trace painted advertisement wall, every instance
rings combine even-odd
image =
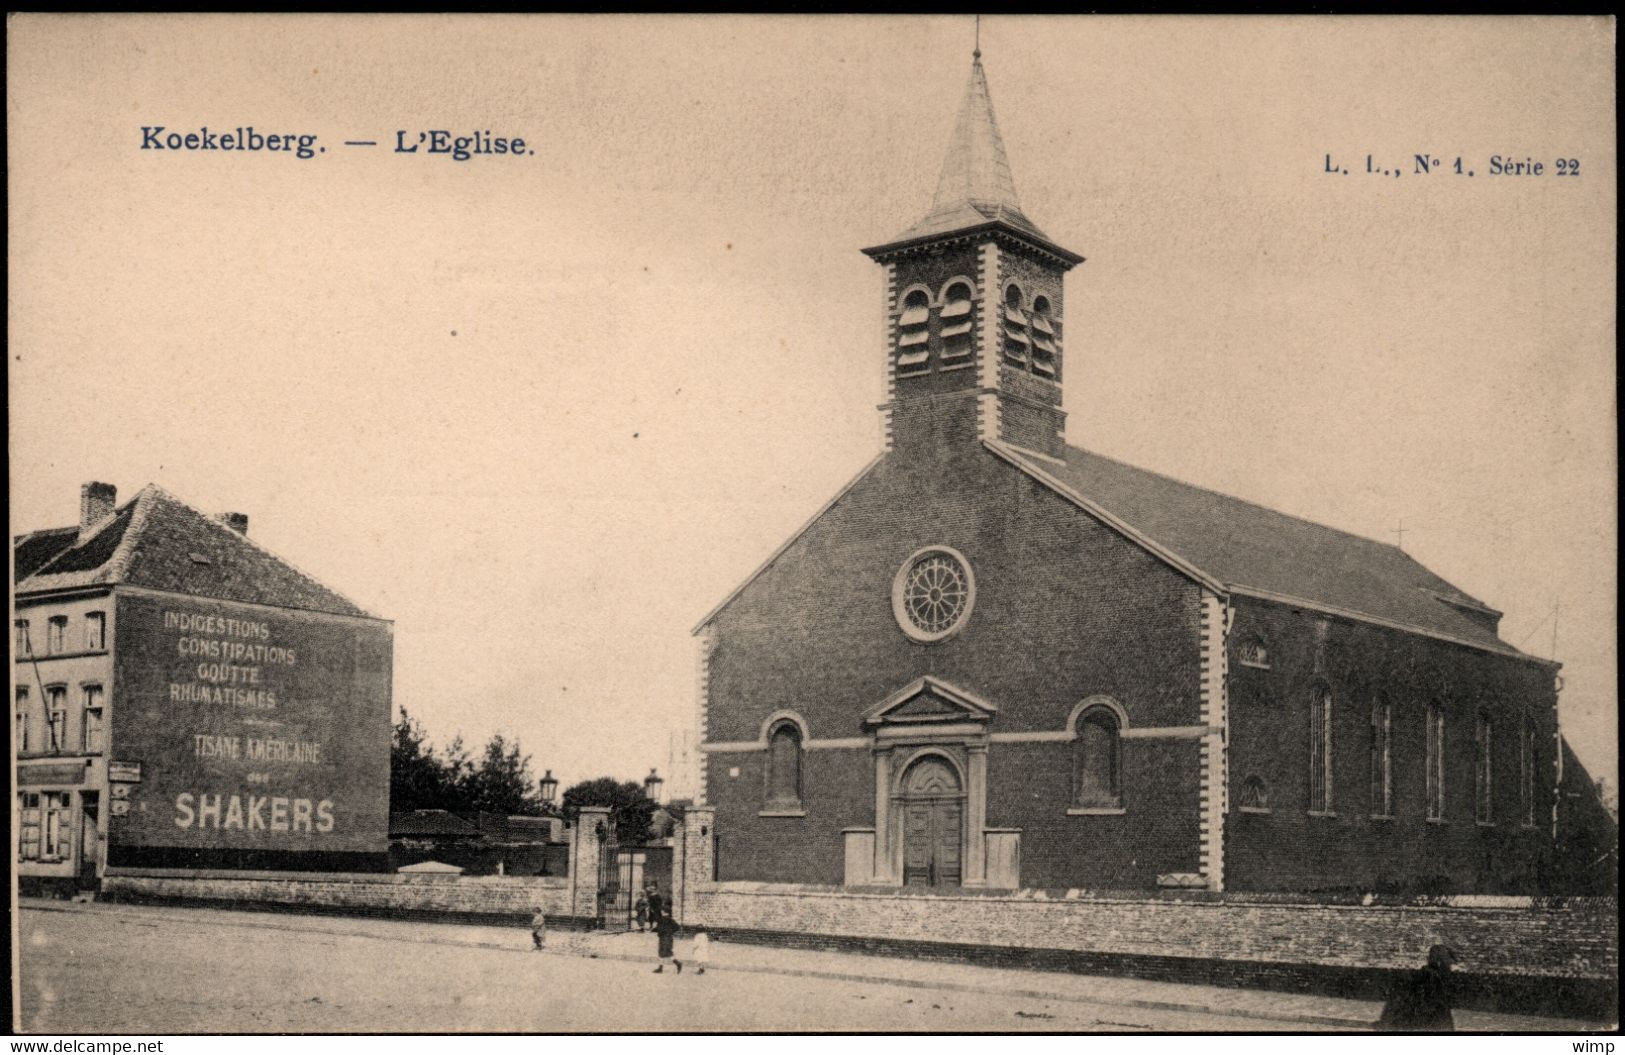
[[[120,594],[117,606],[118,631],[111,746],[114,763],[125,765],[125,805],[111,815],[110,843],[118,847],[157,847],[296,853],[379,853],[387,851],[392,657],[391,627],[385,623],[178,596]]]

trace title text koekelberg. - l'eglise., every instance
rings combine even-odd
[[[327,147],[319,145],[317,134],[263,133],[253,126],[241,126],[225,131],[213,130],[206,126],[193,131],[169,131],[166,126],[141,126],[141,149],[162,152],[220,152],[283,153],[302,159],[310,159],[327,152]],[[414,133],[402,130],[396,132],[391,154],[446,156],[458,162],[484,156],[532,156],[535,152],[523,138],[494,135],[490,130],[475,131],[467,135],[457,135],[445,130],[432,130]],[[344,147],[373,148],[379,145],[376,140],[344,140]]]

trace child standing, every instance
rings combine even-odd
[[[648,917],[648,911],[649,905],[646,891],[639,890],[635,903],[635,916],[638,932],[644,932]]]
[[[538,912],[532,919],[532,935],[535,950],[540,951],[544,948],[546,936],[546,919],[544,913]]]
[[[709,957],[709,937],[707,931],[703,928],[699,928],[694,935],[691,952],[691,962],[696,966],[696,974],[704,975]]]

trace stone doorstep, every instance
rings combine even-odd
[[[911,978],[898,974],[790,967],[763,962],[760,952],[806,958],[818,956],[852,958],[860,955],[748,945],[713,940],[707,971],[734,971],[961,992],[998,993],[1015,997],[1224,1016],[1321,1027],[1343,1031],[1369,1031],[1381,1008],[1378,1003],[1329,997],[1081,975],[1064,976],[1114,986],[1164,986],[1174,990],[1210,992],[1216,1000],[1211,1004],[1105,994],[1079,994],[984,983],[971,984],[939,978]],[[525,929],[378,920],[379,925],[414,928],[409,936],[365,927],[340,930],[321,925],[343,917],[267,914],[262,918],[215,921],[218,926],[301,931],[420,944],[443,944],[525,954],[533,952]],[[653,933],[557,930],[549,927],[546,954],[646,963],[654,961]],[[1469,1032],[1590,1032],[1602,1027],[1595,1023],[1485,1012],[1457,1011],[1458,1024]],[[1237,1010],[1238,999],[1267,999],[1274,1003],[1299,1001],[1347,1006],[1344,1014],[1295,1013],[1282,1009]],[[19,899],[19,908],[45,911],[118,913],[132,907],[101,903],[83,906],[63,901]],[[511,940],[426,934],[428,928],[438,931],[497,931],[514,934]],[[932,962],[933,970],[1034,972]],[[140,906],[144,914],[191,914],[201,909]],[[921,963],[893,958],[864,956],[877,966]]]

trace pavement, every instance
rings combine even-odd
[[[1013,1009],[1023,1029],[1068,1028],[1059,1024],[1089,1008],[1095,1024],[1114,1025],[1097,1012],[1116,1008],[1150,1022],[1153,1029],[1252,1032],[1367,1032],[1381,1010],[1378,1002],[1325,996],[930,961],[844,952],[797,949],[711,940],[707,971],[720,979],[759,976],[751,985],[772,987],[772,978],[805,980],[779,987],[806,991],[816,987],[861,993],[866,985],[888,994],[915,990],[921,1005],[935,1008],[958,993],[967,1005],[990,997]],[[163,906],[143,906],[22,899],[22,912],[75,914],[91,928],[120,922],[154,926],[225,928],[394,943],[398,945],[493,950],[534,958],[529,928]],[[543,960],[569,957],[618,963],[654,964],[654,935],[556,930],[549,931]],[[1455,1013],[1458,1032],[1589,1032],[1610,1028],[1610,1024],[1562,1018],[1460,1010]],[[676,951],[692,976],[691,942],[679,939]],[[898,1003],[915,1004],[906,994]]]

